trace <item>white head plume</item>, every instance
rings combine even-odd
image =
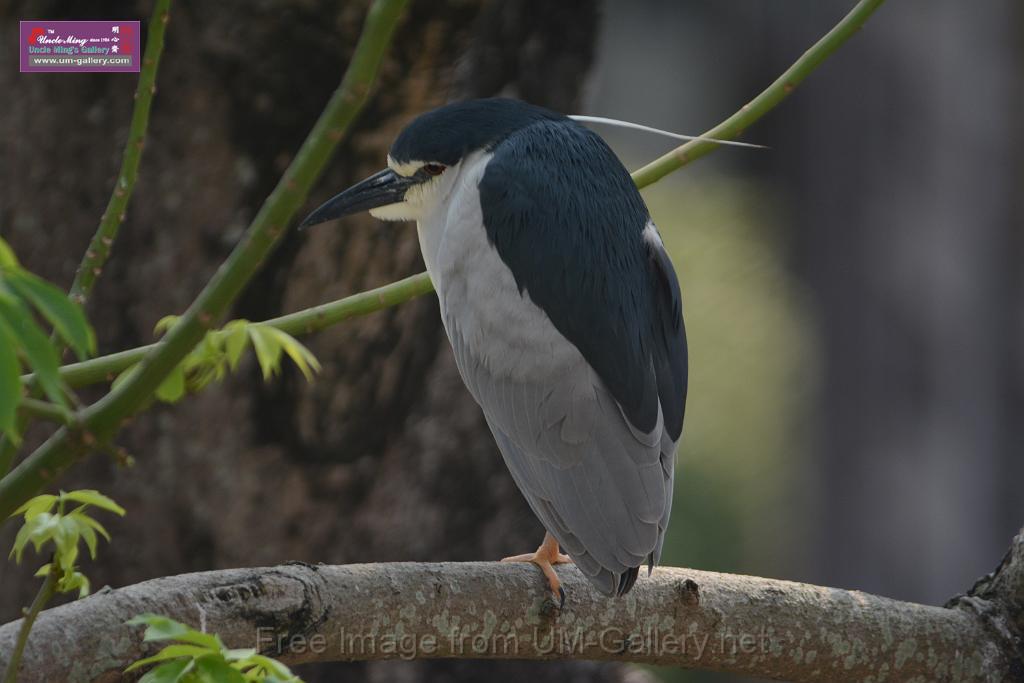
[[[585,123],[601,124],[653,133],[676,139],[690,141],[704,141],[722,145],[761,149],[767,149],[766,146],[749,143],[711,138],[699,136],[693,136],[675,133],[631,122],[609,118],[583,115],[568,115],[571,119]]]

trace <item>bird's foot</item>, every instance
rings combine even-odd
[[[502,558],[501,562],[529,562],[538,566],[548,581],[551,592],[556,598],[560,609],[564,606],[565,598],[565,592],[552,565],[558,564],[573,563],[572,559],[568,556],[559,552],[559,545],[556,539],[547,532],[544,540],[535,552]]]

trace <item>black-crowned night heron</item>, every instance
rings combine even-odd
[[[565,598],[552,564],[573,561],[600,592],[620,596],[631,589],[643,564],[650,570],[659,562],[671,508],[675,451],[681,434],[687,383],[687,352],[677,277],[643,199],[621,162],[599,136],[562,114],[510,99],[487,99],[450,104],[417,117],[395,139],[385,169],[329,200],[302,222],[311,225],[364,210],[381,219],[416,221],[424,260],[438,295],[442,319],[464,382],[481,407],[514,480],[548,533],[537,552],[505,559],[537,563],[556,595]]]

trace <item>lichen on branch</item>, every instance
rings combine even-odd
[[[342,566],[293,564],[266,568],[221,570],[161,578],[107,592],[41,613],[25,655],[27,682],[56,680],[103,681],[131,662],[155,652],[126,621],[141,612],[156,612],[198,628],[201,614],[206,632],[217,633],[228,647],[253,647],[290,665],[312,662],[422,658],[559,659],[609,660],[705,669],[800,682],[849,680],[926,681],[1012,681],[1014,660],[973,612],[902,602],[864,593],[761,578],[661,567],[624,598],[607,598],[597,593],[575,566],[558,569],[569,597],[562,611],[553,604],[535,566],[492,562],[468,563],[393,563]],[[18,624],[0,626],[0,660],[9,652]]]

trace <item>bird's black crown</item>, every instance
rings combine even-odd
[[[478,149],[491,149],[511,134],[537,121],[567,119],[564,115],[517,100],[504,98],[489,98],[453,103],[420,115],[406,126],[392,145],[389,156],[397,162],[403,163],[415,160],[437,162],[447,165],[454,165],[467,154]]]

